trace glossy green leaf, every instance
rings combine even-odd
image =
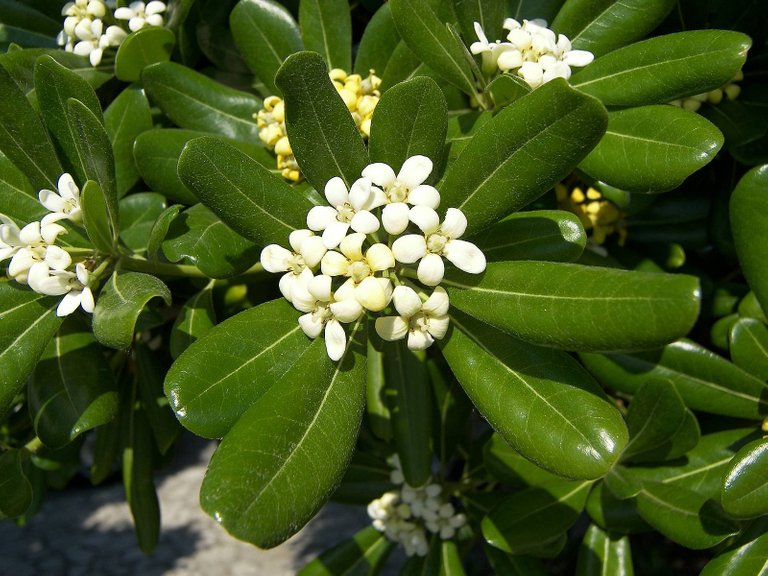
[[[183,306],[172,327],[170,339],[170,352],[174,359],[181,355],[183,351],[214,327],[216,323],[216,318],[213,303],[213,291],[211,285],[191,297]]]
[[[534,260],[544,260],[570,262],[578,260],[585,248],[587,239],[586,233],[578,217],[573,213],[557,210],[535,210],[515,213],[502,221],[473,237],[473,241],[483,252],[487,261]]]
[[[765,313],[760,304],[755,293],[750,291],[742,298],[738,305],[737,310],[738,314],[743,317],[754,318],[760,320],[764,323],[768,323],[768,318]]]
[[[395,545],[387,539],[385,535],[375,530],[371,525],[358,532],[348,540],[327,550],[299,571],[297,576],[346,576],[376,574],[380,569]]]
[[[183,206],[177,205],[172,205],[167,208],[158,216],[153,225],[150,232],[146,250],[148,259],[152,260],[156,260],[163,241],[173,220],[181,210]]]
[[[646,349],[661,345],[684,335],[690,330],[698,315],[699,297],[698,279],[690,276],[624,271],[562,263],[516,261],[518,262],[489,263],[484,274],[479,277],[455,271],[448,272],[443,282],[455,307],[528,342],[572,350],[599,350]]]
[[[0,358],[3,368],[0,372],[0,419],[4,419],[11,407],[15,397],[22,389],[27,378],[32,372],[38,360],[61,324],[62,320],[54,314],[60,299],[45,297],[25,287],[8,280],[0,281],[0,318],[3,328],[0,332]]]
[[[170,29],[156,26],[147,26],[131,34],[120,44],[115,59],[115,74],[118,79],[127,82],[135,82],[140,80],[143,71],[146,67],[156,63],[169,61],[175,44],[175,35]]]
[[[352,64],[350,47],[352,43],[352,26],[349,2],[345,0],[302,0],[299,4],[299,21],[305,50],[317,52],[323,57],[329,69],[339,68],[349,72],[352,68]]]
[[[485,544],[484,551],[491,564],[496,574],[503,574],[506,576],[547,576],[549,573],[544,567],[540,560],[529,556],[509,555],[494,547]]]
[[[368,153],[358,130],[346,106],[328,76],[328,70],[322,57],[315,53],[301,52],[288,58],[278,71],[276,82],[284,94],[286,113],[286,127],[291,145],[302,173],[310,184],[317,190],[322,190],[331,178],[338,176],[344,180],[348,187],[360,177],[362,170],[368,165]]]
[[[524,554],[536,550],[543,544],[560,536],[576,522],[585,504],[591,482],[573,482],[560,480],[538,487],[533,487],[514,493],[491,510],[481,523],[483,535],[488,543],[506,552],[514,554]]]
[[[119,273],[115,271],[104,285],[97,300],[93,316],[93,331],[96,338],[101,344],[113,348],[121,349],[128,348],[133,341],[135,325],[139,315],[146,304],[155,297],[161,297],[167,305],[171,303],[171,295],[166,285],[156,277],[136,272]]]
[[[182,429],[169,406],[169,402],[164,394],[163,385],[163,380],[167,367],[163,360],[166,355],[150,350],[144,343],[137,343],[134,349],[135,353],[137,368],[136,380],[139,399],[146,419],[151,429],[155,444],[160,454],[166,454],[175,441]]]
[[[44,55],[37,59],[34,70],[35,92],[41,114],[48,129],[55,140],[78,185],[86,180],[86,174],[76,146],[77,134],[73,131],[73,127],[67,120],[67,100],[72,97],[83,103],[97,118],[101,118],[101,107],[94,91],[84,79],[60,64],[49,55]]]
[[[702,571],[700,576],[750,576],[756,575],[764,576],[766,565],[766,558],[768,558],[768,519],[763,518],[756,521],[733,543],[709,562]]]
[[[726,516],[715,502],[687,488],[654,482],[645,482],[641,491],[637,497],[637,510],[646,522],[666,537],[685,547],[698,550],[713,547],[738,531],[738,526]]]
[[[341,484],[332,497],[332,501],[360,506],[366,506],[373,500],[379,498],[383,494],[396,488],[390,480],[391,466],[381,458],[358,450],[354,455],[347,469]]]
[[[111,226],[105,197],[98,183],[92,180],[88,180],[83,187],[80,200],[83,217],[83,225],[94,247],[101,252],[108,254],[113,251],[113,231]]]
[[[384,3],[375,13],[364,30],[357,49],[354,68],[355,73],[366,75],[370,70],[374,70],[378,76],[382,77],[387,64],[396,47],[401,41],[388,3]]]
[[[733,324],[730,333],[730,352],[733,362],[753,375],[763,380],[768,380],[768,328],[763,322],[750,318],[742,318]]]
[[[496,108],[500,109],[514,102],[520,98],[531,92],[530,86],[522,79],[510,74],[502,74],[493,80],[487,87],[487,92],[491,97]]]
[[[641,481],[633,475],[637,468],[627,468],[618,464],[605,476],[604,482],[609,491],[615,496],[621,500],[625,500],[636,497],[641,489]],[[659,468],[665,470],[667,468]]]
[[[77,319],[71,319],[60,330],[47,347],[36,367],[28,391],[30,409],[36,434],[45,445],[52,448],[61,448],[86,431],[109,422],[116,416],[118,404],[117,386],[101,349],[86,326]]]
[[[469,95],[476,95],[475,82],[463,48],[447,29],[427,0],[394,0],[389,3],[399,34],[417,57],[447,81]]]
[[[106,72],[104,68],[94,68],[90,63],[87,57],[77,55],[60,49],[25,48],[24,50],[14,50],[0,55],[0,66],[4,67],[25,94],[29,94],[35,89],[34,82],[34,71],[36,60],[42,56],[48,56],[86,80],[92,88],[96,89],[113,77],[112,72]]]
[[[260,248],[233,231],[212,212],[201,204],[196,204],[178,215],[172,222],[162,246],[163,253],[172,263],[185,259],[196,266],[206,275],[212,278],[224,278],[233,276],[246,270],[259,259]]]
[[[275,75],[284,60],[290,55],[303,49],[303,44],[298,27],[288,10],[272,0],[241,0],[231,13],[230,24],[233,36],[243,58],[253,73],[273,92],[278,91],[274,81]]]
[[[95,486],[101,484],[111,476],[115,469],[113,465],[121,454],[121,448],[120,444],[121,436],[121,427],[122,423],[119,413],[118,417],[106,424],[94,429],[93,460],[90,467],[90,476],[91,484]]]
[[[251,94],[230,88],[194,70],[172,62],[154,64],[146,68],[142,74],[142,81],[150,101],[157,105],[178,127],[212,133],[236,139],[254,142],[258,142],[258,128],[253,116],[261,107],[261,100]]]
[[[586,505],[586,510],[591,520],[601,528],[612,534],[627,534],[652,531],[637,513],[633,498],[621,499],[614,495],[611,490],[607,488],[606,482],[600,482],[595,485],[590,492]]]
[[[0,519],[15,518],[25,513],[32,503],[32,487],[23,470],[23,452],[19,450],[8,450],[0,454]]]
[[[510,105],[479,129],[447,172],[441,191],[443,205],[461,209],[468,218],[467,236],[477,232],[505,216],[526,206],[567,175],[599,140],[605,131],[607,115],[602,105],[597,101],[569,88],[566,82],[557,80],[546,84]]]
[[[633,108],[609,113],[608,128],[603,138],[579,165],[580,169],[596,179],[630,192],[663,192],[677,187],[690,175],[711,161],[723,145],[723,136],[717,128],[699,115],[674,106],[658,105]]]
[[[133,155],[134,143],[139,134],[152,129],[152,120],[149,104],[142,88],[134,86],[123,90],[104,112],[105,127],[111,142],[115,159],[116,183],[118,193],[121,197],[138,182],[140,176]]]
[[[115,163],[110,140],[99,116],[95,115],[87,106],[78,100],[70,98],[67,102],[67,120],[74,135],[75,145],[87,178],[98,182],[104,197],[113,237],[117,238],[118,224],[118,201],[115,172]]]
[[[186,145],[179,160],[178,172],[182,181],[199,199],[231,228],[246,238],[262,246],[272,243],[285,244],[292,230],[304,228],[306,215],[313,205],[298,194],[280,178],[237,149],[214,138],[204,137],[192,141]]]
[[[452,314],[452,332],[441,344],[442,351],[452,370],[479,411],[514,449],[543,468],[562,476],[581,479],[593,479],[604,475],[617,460],[626,442],[627,432],[620,414],[601,394],[598,387],[585,371],[566,353],[536,347],[514,339],[464,315]]]
[[[204,510],[216,519],[234,536],[263,548],[276,546],[298,531],[324,504],[340,481],[353,452],[364,404],[366,376],[363,321],[359,321],[348,328],[349,345],[339,362],[329,361],[322,337],[317,339],[299,355],[291,369],[244,414],[224,438],[211,460],[201,490],[201,504]]]
[[[561,478],[543,469],[524,457],[505,441],[500,434],[494,433],[485,445],[483,451],[483,463],[490,474],[498,480],[514,488],[526,488],[530,486],[535,486],[561,479]]]
[[[440,543],[440,555],[439,576],[465,576],[465,572],[458,546],[454,540],[442,540]]]
[[[730,347],[730,342],[729,340],[732,328],[739,319],[739,314],[730,314],[713,322],[710,332],[710,340],[715,347],[727,351]]]
[[[632,393],[650,378],[661,378],[671,381],[687,406],[694,410],[729,416],[762,420],[768,412],[768,399],[765,394],[768,387],[765,383],[703,347],[691,341],[681,340],[659,350],[645,353],[604,355],[582,354],[581,359],[588,369],[605,385],[624,392]]]
[[[215,326],[182,353],[168,372],[165,383],[165,390],[172,408],[183,425],[200,436],[215,438],[224,436],[246,410],[287,373],[308,347],[310,342],[297,324],[298,313],[282,298],[242,312]]]
[[[698,443],[700,432],[696,418],[685,406],[673,383],[668,380],[649,380],[638,389],[631,402],[626,418],[630,439],[624,451],[622,458],[627,461],[646,462],[669,460],[682,456]]]
[[[2,206],[2,213],[12,219],[20,226],[32,221],[41,219],[49,211],[40,204],[37,193],[21,171],[13,165],[7,157],[0,155],[0,206]]]
[[[4,103],[0,108],[0,150],[29,180],[35,190],[47,188],[55,191],[57,181],[63,170],[58,160],[52,143],[38,115],[27,100],[24,94],[2,65],[0,68],[0,101]]]
[[[402,39],[395,47],[391,54],[381,76],[382,80],[381,87],[381,91],[386,91],[399,83],[427,73],[428,68],[408,46]]]
[[[590,51],[597,57],[643,38],[660,24],[675,5],[675,0],[571,0],[566,2],[552,23],[552,29],[567,36],[570,40],[574,49]]]
[[[741,69],[752,41],[749,37],[738,32],[719,30],[694,30],[659,36],[618,49],[603,56],[572,76],[570,82],[573,87],[598,98],[610,106],[640,106],[648,104],[663,104],[678,98],[707,92],[725,84]]]
[[[382,162],[388,164],[397,172],[408,157],[422,155],[432,159],[434,164],[438,163],[442,155],[447,129],[447,106],[442,91],[431,78],[421,77],[396,85],[384,93],[376,107],[372,121],[369,151],[372,162]],[[435,181],[438,174],[432,173],[430,181]],[[403,118],[409,119],[404,127]]]
[[[502,26],[504,19],[508,15],[505,4],[496,0],[456,0],[454,5],[463,36],[468,45],[477,39],[474,28],[474,22],[478,22],[491,42],[502,37],[503,31]]]
[[[377,438],[387,441],[392,439],[391,417],[385,394],[386,381],[384,371],[383,341],[369,325],[369,338],[367,348],[367,368],[368,372],[366,396],[366,420],[371,431]]]
[[[386,384],[384,392],[389,412],[394,441],[406,481],[410,486],[419,487],[427,483],[431,475],[432,451],[430,446],[431,434],[432,395],[427,372],[423,359],[406,347],[404,341],[386,342],[382,348],[384,373]]]
[[[132,194],[120,200],[119,207],[121,218],[120,240],[135,253],[146,252],[151,232],[158,218],[166,208],[166,201],[163,195],[152,192],[141,192]]]
[[[605,575],[618,576],[632,576],[634,572],[632,562],[629,538],[625,536],[615,536],[604,531],[596,525],[592,524],[587,530],[579,549],[575,576],[601,576]]]
[[[427,359],[427,367],[434,399],[435,409],[433,420],[433,451],[441,463],[445,466],[453,459],[461,443],[467,436],[470,424],[470,418],[474,407],[459,383],[447,367],[441,369],[442,363],[438,364],[435,360]]]
[[[5,50],[9,45],[18,44],[25,46],[32,46],[55,47],[58,22],[35,8],[40,4],[28,6],[21,2],[4,0],[0,5],[0,21],[2,25],[0,29],[0,46]]]
[[[729,466],[724,479],[721,500],[723,507],[727,513],[736,518],[750,518],[768,514],[768,485],[765,472],[768,465],[768,440],[760,439],[743,446],[735,456]]]
[[[768,256],[766,252],[768,245],[768,196],[765,192],[768,187],[768,166],[764,165],[752,169],[741,179],[733,192],[730,202],[730,217],[735,247],[745,276],[763,310],[768,309],[768,272],[764,264]]]

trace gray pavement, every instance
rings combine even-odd
[[[156,478],[162,518],[162,529],[158,546],[152,555],[146,556],[138,550],[122,486],[119,482],[99,487],[87,487],[49,493],[41,511],[24,528],[5,521],[0,524],[0,576],[125,576],[129,575],[156,576],[282,576],[293,575],[319,552],[351,535],[369,523],[364,509],[329,503],[309,525],[283,545],[266,551],[236,540],[199,508],[198,495],[206,465],[215,447],[213,442],[186,435],[181,438],[182,446],[172,466]]]

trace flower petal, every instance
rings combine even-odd
[[[446,245],[443,251],[444,256],[460,269],[466,272],[476,274],[482,273],[486,267],[486,260],[482,251],[473,244],[469,242],[461,240],[451,240]]]
[[[265,247],[262,251],[260,257],[260,262],[265,270],[272,273],[283,272],[288,270],[288,259],[292,257],[292,253],[288,250],[276,244],[272,244]]]
[[[443,288],[438,286],[434,290],[432,294],[422,306],[423,311],[433,317],[445,316],[448,312],[449,306],[449,298],[447,292]]]
[[[366,210],[361,210],[355,214],[350,223],[351,228],[357,232],[365,234],[371,234],[377,231],[380,227],[379,220],[370,212]]]
[[[57,187],[58,192],[62,198],[72,200],[79,201],[79,190],[72,177],[69,173],[63,173],[58,180]]]
[[[72,261],[71,257],[68,252],[57,246],[51,245],[46,248],[44,258],[46,263],[52,270],[63,271],[71,265]]]
[[[426,241],[423,235],[417,234],[409,234],[396,239],[392,246],[392,251],[395,258],[398,262],[405,263],[414,263],[426,255]]]
[[[83,292],[73,290],[66,294],[59,304],[56,310],[56,315],[59,317],[64,317],[72,314],[81,304]]]
[[[301,229],[299,230],[295,230],[289,234],[289,243],[295,253],[300,253],[302,242],[307,238],[312,237],[315,235],[311,230]]]
[[[515,49],[511,50],[506,50],[499,55],[497,61],[498,68],[504,71],[519,68],[524,62],[522,54],[520,50]]]
[[[399,315],[408,318],[412,317],[422,309],[422,303],[421,299],[415,291],[409,287],[400,285],[396,287],[393,292],[393,303]]]
[[[424,284],[428,286],[436,286],[442,281],[444,274],[444,264],[442,258],[435,254],[427,254],[420,262],[417,271],[418,279]]]
[[[57,193],[47,189],[44,189],[39,191],[38,197],[40,202],[45,208],[51,212],[62,212],[66,205],[66,200]]]
[[[40,237],[48,244],[54,244],[59,234],[66,232],[66,229],[62,226],[53,222],[46,222],[44,218],[40,228]]]
[[[340,206],[347,202],[349,198],[349,193],[343,180],[338,176],[331,179],[326,183],[324,191],[326,198],[332,207]]]
[[[421,155],[415,155],[405,160],[397,176],[398,181],[406,185],[409,190],[412,190],[424,182],[429,176],[433,168],[433,163],[428,157]]]
[[[328,251],[321,260],[321,271],[323,275],[334,276],[341,276],[346,275],[349,267],[349,261],[345,256],[338,252],[334,251]]]
[[[307,288],[310,294],[318,301],[325,302],[329,302],[332,296],[331,291],[332,280],[331,276],[325,275],[318,275],[310,279],[307,285]]]
[[[357,300],[351,299],[335,302],[330,304],[330,309],[334,317],[341,322],[348,323],[355,321],[363,314],[363,308]]]
[[[349,202],[356,211],[362,210],[370,201],[372,193],[372,185],[371,180],[364,178],[360,178],[352,184],[348,197]]]
[[[437,231],[440,225],[439,216],[435,210],[426,206],[414,206],[409,213],[409,219],[421,229],[427,235]]]
[[[307,213],[307,227],[314,231],[323,231],[332,223],[337,221],[338,212],[335,208],[328,206],[315,206]]]
[[[346,235],[349,229],[349,223],[341,222],[337,220],[331,223],[324,231],[322,237],[323,243],[327,249],[337,248]]]
[[[341,324],[335,320],[331,320],[326,323],[324,335],[327,352],[331,360],[336,361],[342,358],[346,349],[346,334]]]
[[[410,350],[424,350],[430,347],[434,341],[433,337],[427,332],[419,330],[412,330],[408,336],[407,345]]]
[[[395,266],[395,260],[390,248],[380,242],[371,246],[366,252],[365,258],[372,271],[382,271],[391,268]]]
[[[337,302],[349,300],[356,300],[355,295],[355,282],[350,278],[341,285],[335,292],[333,296],[334,300]]]
[[[314,268],[318,265],[325,254],[327,250],[322,238],[318,236],[311,236],[304,239],[301,243],[299,252],[304,260],[307,266]]]
[[[292,302],[292,293],[294,284],[298,281],[298,277],[290,271],[281,277],[278,285],[281,292],[284,297],[290,302]]]
[[[300,282],[294,282],[291,293],[292,299],[292,303],[297,310],[307,313],[314,312],[317,308],[318,304],[317,300],[309,291],[306,287],[301,285]]]
[[[386,316],[377,318],[376,317],[375,326],[376,331],[381,338],[388,341],[394,341],[404,338],[408,332],[408,322],[400,316]]]
[[[447,236],[452,239],[459,238],[464,234],[467,226],[467,220],[465,215],[459,209],[453,208],[448,208],[446,215],[440,227],[445,234]]]
[[[564,54],[562,59],[564,63],[570,66],[580,67],[588,65],[594,60],[594,56],[591,52],[582,50],[570,50]]]
[[[313,339],[320,335],[323,329],[323,322],[315,318],[313,314],[309,313],[299,316],[298,322],[304,333],[309,337]]]
[[[367,178],[377,185],[383,187],[388,187],[392,185],[396,179],[395,171],[388,165],[384,163],[372,163],[362,170],[362,176]]]
[[[355,298],[363,307],[371,311],[376,312],[383,310],[388,305],[388,299],[385,291],[375,277],[370,276],[363,279],[355,289]]]
[[[393,285],[391,280],[387,278],[382,278],[378,277],[380,278],[375,278],[382,288],[383,292],[384,291],[387,304],[388,306],[391,301],[393,293]]]
[[[92,291],[89,287],[85,287],[82,291],[81,302],[81,306],[84,311],[89,313],[93,313],[95,305],[94,299]]]
[[[359,233],[354,233],[347,236],[341,241],[340,248],[341,252],[351,261],[360,261],[363,259],[362,246],[366,238],[365,234]]]
[[[429,323],[428,332],[436,339],[442,339],[447,332],[449,325],[450,321],[448,315],[444,316],[430,318]]]
[[[391,235],[398,235],[405,231],[408,226],[410,209],[406,203],[398,203],[386,204],[382,211],[382,223],[385,230]]]
[[[415,206],[420,205],[435,209],[440,205],[440,194],[435,187],[428,185],[419,185],[410,192],[408,196],[407,202]]]

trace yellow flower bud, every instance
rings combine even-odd
[[[352,111],[356,109],[355,108],[357,103],[357,98],[356,94],[344,88],[345,89],[340,90],[339,93],[344,101],[345,105],[347,106],[348,110]]]
[[[271,112],[276,104],[283,102],[281,98],[277,96],[268,96],[264,101],[264,109],[269,112]]]
[[[370,138],[370,132],[371,122],[370,118],[364,119],[360,126],[360,130],[366,138]]]
[[[370,117],[379,101],[379,98],[374,96],[367,96],[367,95],[360,98],[357,103],[357,111],[364,117]]]
[[[343,69],[335,68],[337,69],[332,69],[329,73],[331,80],[336,81],[344,82],[347,77],[347,73]]]
[[[275,104],[274,109],[273,107],[272,115],[275,121],[280,123],[284,122],[285,118],[284,105],[284,101],[280,100],[279,102]]]
[[[730,100],[735,100],[739,95],[742,88],[738,85],[734,84],[730,84],[724,88],[725,96]]]
[[[274,149],[276,154],[284,156],[292,155],[292,150],[287,136],[284,136],[275,143],[275,147]]]

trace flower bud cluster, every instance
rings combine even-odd
[[[590,235],[590,241],[595,245],[602,245],[611,234],[618,234],[618,242],[621,247],[625,244],[627,236],[627,230],[623,212],[614,204],[605,198],[600,191],[591,186],[584,192],[583,188],[577,185],[570,189],[563,183],[558,183],[555,188],[559,208],[570,211],[578,216],[585,229]]]
[[[162,14],[166,9],[166,4],[158,0],[154,0],[145,5],[144,2],[133,2],[127,7],[114,8],[110,3],[103,0],[75,0],[64,5],[61,15],[65,17],[63,27],[57,37],[57,42],[69,52],[88,57],[92,66],[98,66],[101,62],[106,49],[117,47],[124,41],[128,34],[121,26],[115,24],[120,20],[127,21],[129,30],[135,31],[147,25],[161,27],[164,23]],[[108,26],[105,22],[116,22]]]
[[[741,91],[741,87],[736,83],[744,80],[744,73],[740,70],[731,80],[722,86],[709,92],[671,101],[670,104],[680,107],[691,112],[696,112],[701,108],[702,104],[707,103],[714,105],[720,104],[724,99],[731,100],[737,99]]]
[[[284,179],[298,183],[302,177],[288,138],[285,123],[284,101],[278,95],[265,98],[262,110],[254,114],[259,130],[259,137],[266,147],[274,151],[277,157],[277,167]],[[342,69],[334,69],[328,74],[351,114],[359,131],[364,138],[368,138],[370,134],[370,125],[373,112],[379,100],[381,80],[372,69],[368,76],[364,78],[358,74],[348,74]]]
[[[69,173],[65,173],[58,180],[57,191],[41,190],[39,196],[40,203],[51,212],[39,220],[20,227],[11,219],[0,213],[0,262],[10,258],[7,273],[16,282],[27,285],[36,292],[52,296],[64,296],[57,308],[57,316],[67,316],[80,307],[87,312],[94,312],[94,299],[90,286],[91,280],[89,272],[82,262],[78,263],[71,269],[73,262],[69,253],[55,244],[58,236],[67,230],[57,222],[65,219],[77,223],[81,223],[80,192]]]
[[[498,41],[490,42],[479,23],[475,22],[474,26],[478,41],[471,44],[470,51],[476,55],[481,55],[483,72],[490,75],[498,71],[514,73],[520,77],[534,89],[558,77],[569,79],[571,75],[571,67],[584,67],[594,60],[592,52],[581,50],[573,50],[569,39],[562,34],[557,35],[547,27],[547,22],[541,19],[525,20],[521,23],[511,18],[506,18],[502,27],[508,31],[507,42]]]
[[[324,192],[329,205],[312,207],[307,216],[307,229],[296,230],[289,235],[290,250],[275,244],[265,247],[261,254],[261,263],[266,271],[285,273],[278,284],[283,296],[304,314],[298,321],[307,336],[315,338],[323,331],[329,358],[339,361],[346,348],[346,336],[342,324],[356,321],[366,312],[383,312],[392,302],[396,315],[377,318],[375,325],[380,336],[388,341],[406,338],[408,347],[415,350],[424,350],[447,333],[449,300],[446,291],[439,286],[444,274],[444,258],[465,272],[478,274],[486,269],[485,255],[473,244],[460,239],[467,226],[467,219],[459,209],[449,208],[442,223],[436,209],[440,202],[439,191],[425,183],[433,168],[432,160],[424,156],[414,156],[406,160],[398,173],[385,163],[373,163],[364,169],[360,178],[348,189],[341,177],[334,177],[326,183]],[[411,272],[424,286],[435,287],[428,296],[417,285],[410,286],[397,275],[396,264],[417,264],[417,269]],[[382,228],[389,236],[385,243],[381,239]]]
[[[399,489],[388,492],[370,503],[366,509],[375,529],[385,534],[388,539],[403,546],[407,555],[425,556],[428,552],[428,533],[437,535],[444,540],[452,539],[459,529],[466,524],[466,515],[456,512],[455,507],[444,497],[442,485],[432,483],[416,489],[405,483],[397,456],[393,457],[395,469],[391,475],[392,482],[400,485]]]

